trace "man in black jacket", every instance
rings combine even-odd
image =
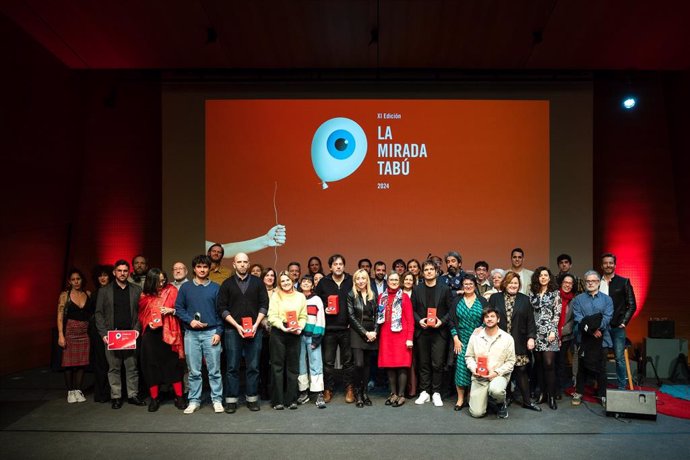
[[[258,395],[259,363],[261,353],[263,329],[259,326],[268,309],[268,295],[265,287],[259,278],[249,274],[249,259],[246,253],[238,253],[234,258],[233,266],[236,274],[224,280],[219,289],[216,306],[219,317],[232,327],[226,327],[224,333],[224,345],[227,368],[225,378],[225,412],[231,414],[236,412],[240,386],[239,372],[241,359],[244,351],[246,370],[246,404],[250,411],[259,411]],[[251,324],[251,331],[244,331],[243,320]]]
[[[601,283],[600,291],[610,296],[613,302],[614,310],[610,325],[610,331],[615,355],[617,380],[618,389],[625,389],[627,385],[627,373],[624,353],[626,340],[626,328],[636,310],[636,301],[633,289],[629,279],[615,274],[616,264],[616,256],[611,253],[606,253],[601,256],[601,266],[603,275]]]
[[[430,260],[426,260],[422,267],[424,283],[414,287],[412,302],[416,327],[414,335],[415,348],[417,352],[417,364],[419,371],[419,385],[421,392],[415,403],[420,405],[432,400],[435,406],[440,408],[443,404],[441,397],[442,380],[444,363],[448,349],[449,333],[447,325],[450,311],[451,297],[450,288],[444,283],[438,280],[436,265]],[[433,315],[429,309],[435,309]]]
[[[347,295],[353,288],[352,276],[344,272],[345,266],[345,258],[339,254],[335,254],[329,257],[328,263],[331,273],[322,279],[316,288],[315,293],[321,298],[325,308],[326,328],[322,343],[325,384],[324,393],[324,400],[327,404],[332,399],[334,386],[334,372],[336,352],[340,347],[340,361],[342,366],[344,383],[346,388],[345,401],[352,404],[355,400],[352,384],[352,375],[353,367],[347,306]],[[337,312],[333,309],[337,304]]]

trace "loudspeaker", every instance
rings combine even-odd
[[[652,338],[667,339],[671,339],[675,338],[675,322],[672,320],[649,320],[648,323],[648,337]]]
[[[606,396],[606,415],[611,416],[632,417],[656,420],[657,416],[656,403],[656,394],[652,391],[635,391],[607,389]]]
[[[670,378],[672,372],[675,367],[679,354],[688,354],[688,341],[684,339],[661,339],[645,338],[645,352],[644,356],[652,360],[657,371],[659,378],[664,379]],[[651,365],[647,365],[645,371],[645,376],[648,378],[654,377],[654,370]]]

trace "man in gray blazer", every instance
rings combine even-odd
[[[142,291],[140,287],[127,281],[130,267],[126,260],[118,260],[114,265],[114,271],[115,281],[102,288],[98,296],[95,314],[96,326],[99,334],[103,339],[106,345],[108,344],[108,330],[132,330],[141,331],[138,316],[138,303]],[[128,403],[140,406],[146,405],[144,401],[138,397],[138,376],[136,350],[111,351],[106,349],[106,357],[109,365],[108,378],[111,390],[112,409],[118,409],[122,407],[121,365],[125,363]]]

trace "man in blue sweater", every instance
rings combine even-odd
[[[220,344],[223,327],[222,321],[216,311],[216,300],[220,286],[208,279],[211,262],[210,258],[206,255],[199,255],[193,259],[192,264],[194,275],[192,282],[185,283],[180,288],[175,306],[175,313],[179,318],[185,329],[184,341],[187,365],[189,370],[189,404],[183,413],[191,414],[200,408],[202,387],[202,360],[205,359],[208,371],[213,406],[215,413],[223,413],[222,396],[223,391],[220,360],[221,349]]]

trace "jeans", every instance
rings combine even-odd
[[[184,341],[187,365],[189,370],[189,403],[199,405],[201,401],[202,385],[202,359],[205,359],[208,372],[210,388],[211,388],[211,400],[214,402],[222,402],[223,387],[222,382],[220,360],[221,348],[220,344],[212,345],[212,340],[215,330],[185,330]]]
[[[258,328],[253,338],[242,338],[235,328],[227,328],[224,333],[224,345],[226,360],[226,369],[224,385],[226,400],[229,403],[236,403],[238,399],[240,388],[240,380],[239,373],[241,361],[244,352],[246,371],[246,388],[245,392],[247,402],[253,402],[258,400],[259,366],[262,344],[263,329]]]
[[[610,331],[615,357],[616,367],[617,383],[618,389],[625,389],[627,386],[627,374],[624,350],[625,352],[626,333],[626,329],[617,327],[611,327]]]
[[[311,336],[302,335],[301,340],[299,362],[299,373],[298,382],[300,391],[305,391],[308,389],[312,392],[320,392],[324,390],[323,370],[321,348],[311,349],[312,340]]]

